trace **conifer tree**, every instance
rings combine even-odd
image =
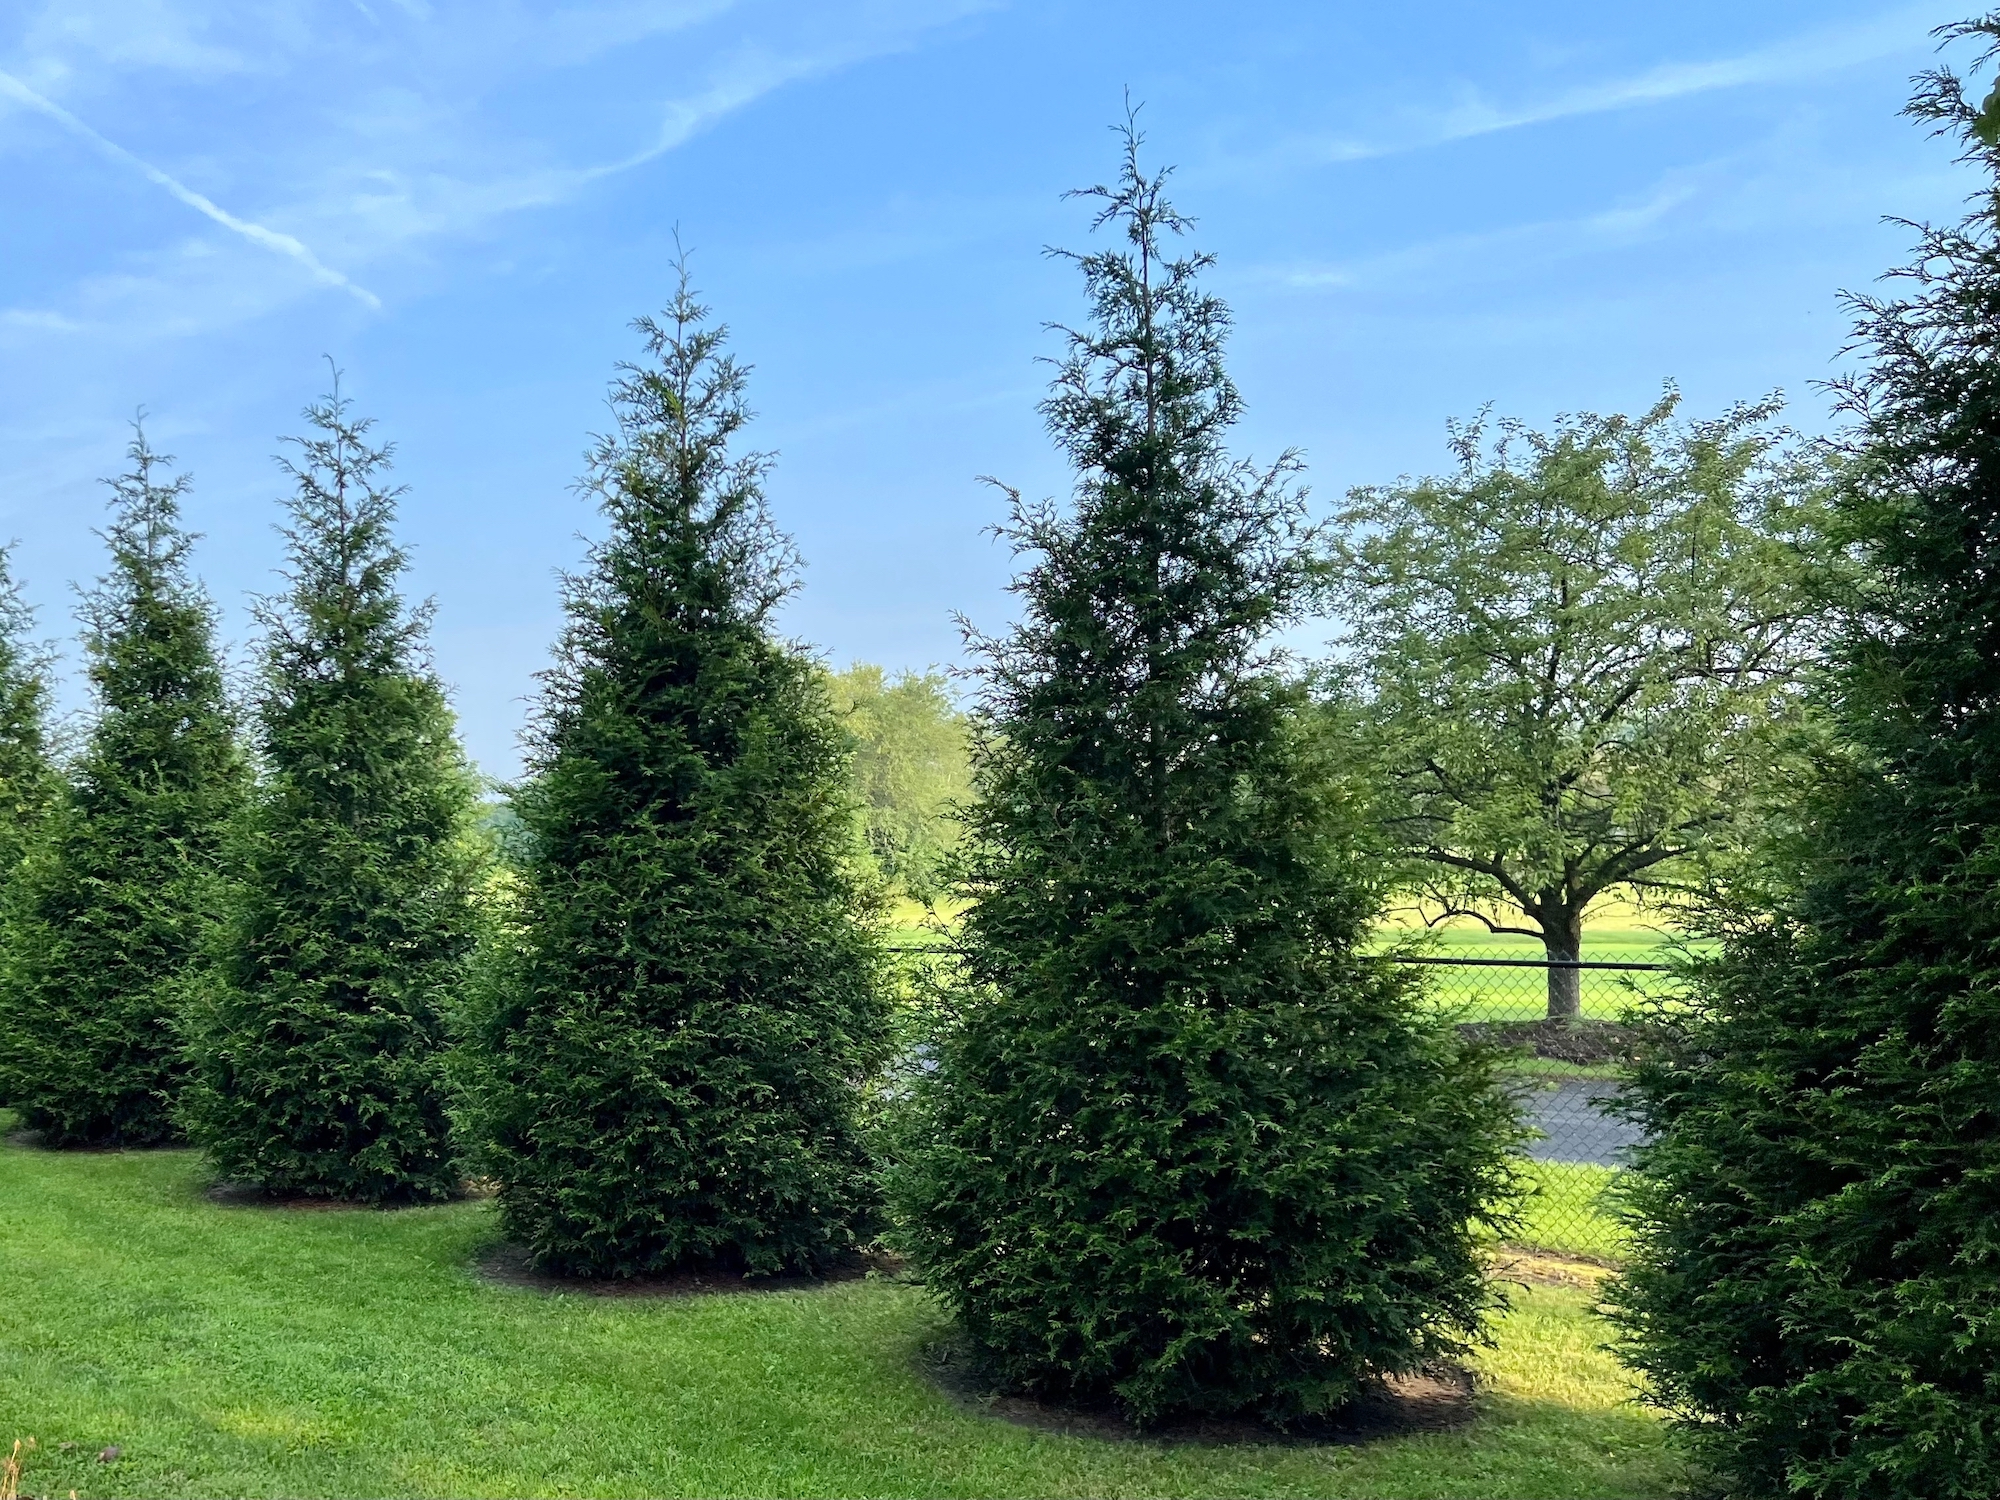
[[[763,1273],[823,1268],[853,1248],[872,1211],[874,1187],[855,1124],[860,1086],[884,1031],[874,941],[853,869],[855,819],[846,785],[846,745],[817,663],[773,636],[772,613],[792,585],[791,549],[769,522],[761,490],[768,457],[730,451],[746,420],[744,373],[690,290],[685,270],[666,318],[638,322],[651,362],[626,368],[612,390],[618,428],[595,449],[586,483],[609,528],[565,593],[568,616],[531,745],[531,775],[517,799],[527,847],[518,917],[477,1028],[470,1110],[500,1192],[502,1226],[544,1266],[562,1272],[628,1276],[704,1266]]]
[[[48,654],[28,638],[35,617],[12,573],[12,544],[0,547],[0,884],[10,877],[25,854],[59,790],[59,779],[50,761],[46,720],[50,690]]]
[[[397,589],[407,558],[392,536],[399,490],[384,485],[392,450],[369,444],[370,422],[355,417],[336,380],[332,394],[305,411],[312,430],[282,467],[297,485],[287,504],[288,591],[259,606],[266,638],[255,717],[261,777],[232,846],[237,876],[220,952],[221,984],[192,1018],[188,1127],[222,1176],[274,1192],[379,1203],[439,1200],[457,1191],[461,1176],[448,1131],[444,1075],[447,1021],[477,936],[478,843],[472,832],[477,786],[456,742],[453,715],[426,653],[428,609],[408,607]]]
[[[1862,588],[1836,596],[1840,632],[1826,706],[1839,748],[1809,791],[1799,835],[1770,851],[1769,903],[1720,912],[1722,955],[1694,967],[1694,1005],[1660,1013],[1660,1043],[1633,1079],[1652,1143],[1641,1151],[1633,1206],[1639,1246],[1615,1298],[1629,1358],[1730,1495],[1958,1498],[2000,1494],[2000,902],[2000,374],[2000,89],[1975,109],[1950,69],[1926,74],[1907,112],[1962,141],[1962,157],[1987,178],[1962,225],[1925,232],[1897,297],[1855,299],[1862,366],[1843,387],[1852,428],[1837,517],[1862,567]],[[1984,39],[1984,63],[2000,53],[2000,12],[1943,33]]]
[[[193,538],[179,522],[188,476],[165,477],[172,458],[154,453],[136,429],[127,474],[111,482],[110,570],[83,599],[84,641],[98,713],[45,836],[20,868],[10,902],[8,982],[0,993],[0,1069],[9,1101],[51,1144],[144,1145],[175,1135],[172,1107],[184,1073],[177,1017],[209,979],[204,949],[219,911],[223,832],[243,793],[245,773],[214,642],[216,610],[188,568]]]
[[[1169,254],[1185,223],[1139,166],[1139,138],[1128,123],[1121,179],[1090,191],[1125,245],[1078,258],[1093,319],[1074,333],[1042,414],[1079,475],[1069,508],[1013,500],[1010,539],[1035,561],[1016,582],[1023,619],[1006,637],[985,641],[983,723],[963,874],[971,905],[959,944],[969,988],[916,1079],[916,1117],[891,1181],[903,1233],[927,1286],[955,1315],[973,1357],[1002,1385],[1062,1401],[1113,1400],[1140,1422],[1183,1413],[1254,1413],[1282,1421],[1338,1407],[1371,1380],[1459,1350],[1477,1338],[1487,1295],[1472,1232],[1505,1192],[1514,1127],[1481,1056],[1428,1018],[1406,977],[1359,950],[1382,895],[1356,857],[1350,798],[1303,726],[1303,690],[1283,674],[1268,638],[1310,603],[1315,567],[1293,458],[1256,470],[1223,446],[1241,404],[1223,366],[1228,312],[1198,284],[1208,256]]]
[[[1898,296],[1855,298],[1862,366],[1843,391],[1853,426],[1837,517],[1864,567],[1862,588],[1838,600],[1841,634],[1826,706],[1842,748],[1810,791],[1799,836],[1770,851],[1777,899],[1764,910],[1722,911],[1723,953],[1694,967],[1696,1005],[1661,1012],[1659,1045],[1636,1075],[1639,1117],[1651,1132],[1634,1190],[1637,1250],[1616,1297],[1628,1354],[1721,1487],[1732,1495],[1968,1499],[2000,1494],[2000,786],[2000,368],[2000,89],[1977,111],[1950,70],[1926,74],[1908,112],[1963,141],[1963,156],[1989,179],[1962,225],[1925,231]],[[2000,13],[1945,33],[1985,39],[1987,62],[2000,50]]]

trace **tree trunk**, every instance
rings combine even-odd
[[[1546,958],[1551,962],[1547,972],[1547,1015],[1550,1020],[1567,1023],[1579,1019],[1581,1007],[1581,973],[1575,966],[1581,957],[1582,923],[1580,911],[1543,923]]]

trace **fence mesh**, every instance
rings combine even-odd
[[[1636,1041],[1625,1016],[1641,1000],[1670,998],[1673,979],[1667,965],[1623,962],[1558,964],[1536,959],[1392,957],[1384,961],[1424,967],[1431,999],[1471,1032],[1507,1048],[1504,1084],[1534,1136],[1525,1148],[1527,1173],[1535,1187],[1513,1240],[1528,1247],[1615,1261],[1622,1250],[1619,1226],[1608,1211],[1607,1194],[1640,1138],[1637,1127],[1613,1111],[1620,1093],[1619,1066]],[[1551,1020],[1552,1005],[1575,1014]]]

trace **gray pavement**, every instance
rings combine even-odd
[[[1610,1166],[1625,1164],[1629,1150],[1643,1138],[1639,1128],[1623,1118],[1607,1113],[1600,1102],[1619,1092],[1615,1082],[1583,1079],[1525,1080],[1514,1090],[1524,1121],[1544,1136],[1529,1143],[1526,1153],[1537,1160]]]

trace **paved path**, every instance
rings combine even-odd
[[[1629,1149],[1643,1138],[1636,1124],[1606,1112],[1597,1101],[1615,1094],[1618,1086],[1611,1081],[1567,1079],[1558,1081],[1536,1081],[1517,1092],[1524,1120],[1546,1138],[1529,1142],[1528,1154],[1538,1160],[1611,1166],[1625,1163]]]

